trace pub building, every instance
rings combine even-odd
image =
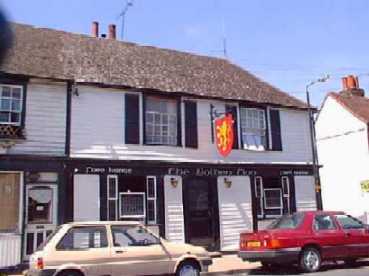
[[[312,164],[308,109],[305,103],[262,81],[244,69],[223,59],[116,41],[113,26],[107,38],[98,37],[98,24],[94,21],[92,36],[71,33],[13,23],[15,42],[6,61],[0,68],[0,227],[0,251],[8,254],[0,254],[0,267],[11,266],[27,260],[36,247],[60,224],[72,221],[119,220],[138,220],[169,240],[205,246],[210,250],[237,251],[240,231],[262,228],[272,219],[297,210],[317,209]]]

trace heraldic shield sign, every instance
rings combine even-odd
[[[234,123],[233,118],[231,114],[229,114],[215,120],[216,136],[216,143],[218,151],[222,156],[226,157],[232,151],[234,140],[234,136],[233,125]]]

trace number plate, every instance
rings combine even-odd
[[[259,241],[250,241],[248,242],[247,243],[247,247],[260,247],[261,246],[261,242]]]

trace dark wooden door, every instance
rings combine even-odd
[[[219,250],[219,216],[216,178],[201,178],[198,177],[194,178],[190,178],[184,179],[183,191],[184,201],[185,231],[186,242],[196,245],[204,246],[209,250]]]

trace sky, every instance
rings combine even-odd
[[[211,56],[224,57],[223,38],[226,38],[226,46],[227,58],[233,63],[237,64],[264,80],[290,94],[304,100],[306,84],[327,74],[332,77],[325,83],[318,83],[310,88],[312,103],[318,107],[328,92],[341,90],[341,77],[350,74],[358,75],[361,87],[369,92],[369,0],[184,0],[134,0],[125,17],[124,40],[143,45],[149,45]],[[119,16],[128,0],[0,0],[0,5],[5,11],[11,21],[42,27],[46,27],[78,33],[90,34],[92,21],[100,21],[100,33],[107,33],[107,24],[117,24],[117,35],[121,35],[121,20]]]

